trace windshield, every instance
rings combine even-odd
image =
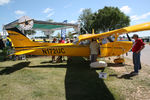
[[[76,38],[73,43],[74,44],[76,44],[80,41],[78,40],[80,39]]]
[[[80,45],[89,45],[90,44],[90,40],[83,40],[85,41],[80,41],[79,46]],[[79,42],[79,39],[77,37],[76,41],[75,39],[73,43],[76,44]]]
[[[78,44],[81,45],[89,45],[90,44],[90,40],[85,40],[83,41],[82,41]]]

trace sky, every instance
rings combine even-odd
[[[19,18],[24,15],[37,20],[45,20],[52,19],[56,22],[63,22],[64,20],[68,20],[68,22],[73,23],[77,22],[79,16],[83,10],[87,8],[91,8],[93,12],[95,12],[99,9],[105,8],[103,7],[106,6],[110,6],[117,7],[123,12],[130,17],[131,20],[130,25],[133,25],[142,23],[146,22],[150,22],[150,8],[149,3],[150,5],[150,0],[0,0],[0,32],[2,32],[2,25],[4,25],[13,21]],[[147,32],[140,32],[139,35],[142,36],[150,36],[150,31],[145,31]]]

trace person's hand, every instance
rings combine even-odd
[[[137,53],[141,52],[139,51],[139,50],[135,52]]]

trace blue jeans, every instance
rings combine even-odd
[[[139,69],[141,69],[140,54],[141,56],[140,52],[138,53],[133,52],[133,60],[134,68],[134,72],[138,73]]]
[[[91,62],[96,62],[97,58],[98,55],[96,54],[91,54]]]

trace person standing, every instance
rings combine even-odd
[[[63,37],[61,37],[60,43],[65,43],[65,39],[64,41]],[[63,59],[64,62],[65,60],[64,56],[60,56],[60,59]]]
[[[12,47],[12,44],[8,38],[6,41],[6,46],[10,48]]]
[[[0,49],[3,50],[5,46],[2,38],[0,40]]]
[[[145,44],[142,40],[142,38],[141,40],[137,34],[134,34],[132,38],[135,40],[135,41],[132,48],[133,56],[134,72],[133,73],[134,75],[138,75],[138,73],[141,68],[141,64],[140,60],[141,50],[143,50],[145,46]]]
[[[55,60],[55,56],[52,56],[52,62],[56,61]],[[58,39],[54,38],[52,42],[52,43],[56,43],[56,40]]]
[[[12,51],[12,44],[8,38],[6,41],[7,53],[7,55],[10,55]]]
[[[61,62],[65,61],[64,56],[58,56],[58,57],[56,61],[57,62]],[[62,37],[61,38],[59,41],[59,43],[65,43],[65,39],[64,41]],[[63,61],[62,59],[63,57]]]
[[[98,54],[99,54],[99,46],[96,40],[97,39],[92,39],[91,43],[90,44],[90,52],[91,58],[91,62],[96,62]]]
[[[67,37],[66,42],[66,43],[70,43],[69,39]]]
[[[64,41],[62,37],[61,38],[59,41],[59,43],[65,43],[65,39]]]

